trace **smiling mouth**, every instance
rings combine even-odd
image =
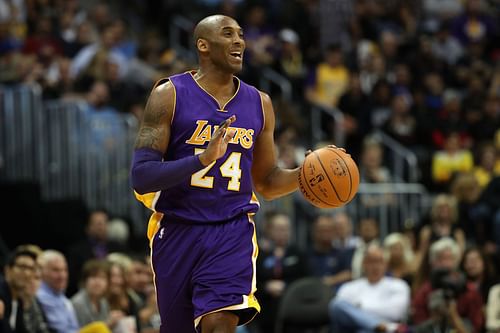
[[[243,59],[242,58],[242,52],[230,52],[231,57],[235,58],[239,60]]]

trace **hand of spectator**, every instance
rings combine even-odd
[[[125,314],[120,310],[111,310],[108,317],[107,323],[110,328],[113,328],[121,319],[125,317]]]
[[[275,279],[267,282],[265,286],[265,289],[271,296],[275,297],[279,297],[282,295],[286,285],[284,281]]]
[[[0,320],[3,319],[4,315],[5,308],[4,304],[2,300],[0,300]]]
[[[448,302],[448,313],[449,321],[451,324],[453,328],[455,328],[458,333],[464,333],[468,332],[463,321],[459,313],[458,312],[457,305],[455,300],[451,300],[449,301]]]
[[[423,227],[420,233],[420,240],[419,238],[420,245],[420,249],[424,254],[430,244],[431,232],[431,231],[430,227]]]

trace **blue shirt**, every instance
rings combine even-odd
[[[42,282],[36,296],[42,306],[43,310],[46,315],[50,329],[54,330],[59,333],[75,333],[79,331],[79,327],[74,309],[72,304],[65,294],[56,292],[49,287],[45,282]]]

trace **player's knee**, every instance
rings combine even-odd
[[[238,316],[231,312],[227,311],[222,311],[209,314],[203,317],[201,321],[202,333],[235,333],[237,325],[239,319]]]

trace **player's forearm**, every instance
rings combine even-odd
[[[284,196],[293,192],[298,189],[298,175],[300,170],[299,168],[293,169],[282,169],[276,166],[262,182],[256,184],[256,188],[257,192],[263,196],[267,200],[272,200]]]
[[[178,160],[166,162],[162,161],[162,153],[156,150],[149,148],[142,148],[134,150],[131,172],[131,180],[133,189],[140,194],[149,193],[167,189],[180,183],[197,171],[201,170],[204,167],[196,155],[183,158]]]

